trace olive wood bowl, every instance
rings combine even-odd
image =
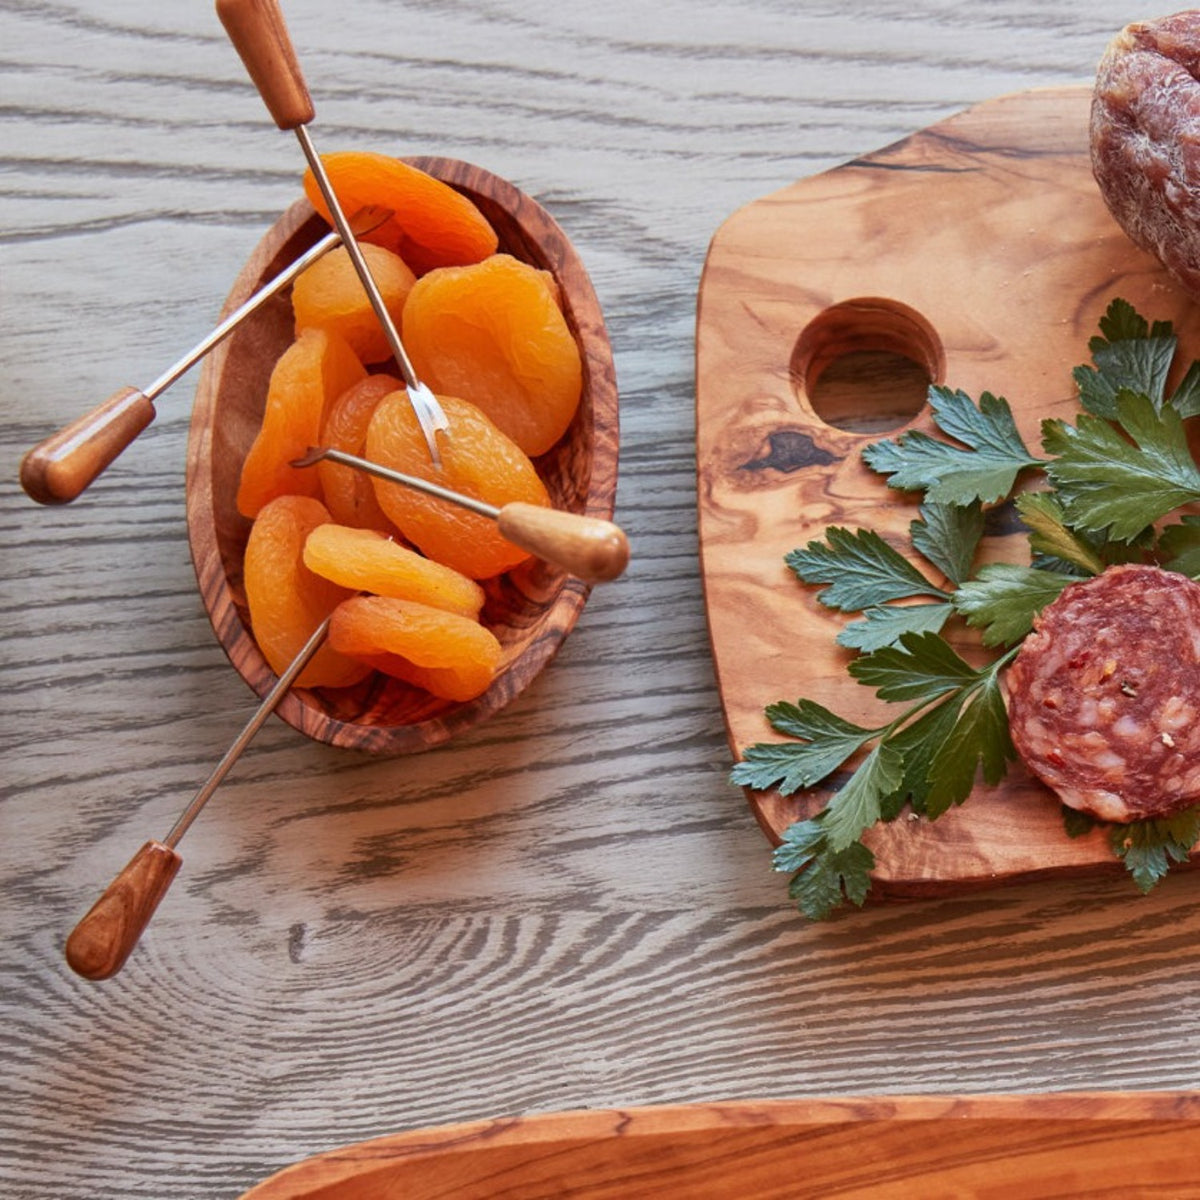
[[[216,636],[235,668],[258,695],[264,696],[276,679],[253,640],[243,580],[243,556],[251,523],[238,512],[235,501],[242,464],[260,424],[272,367],[295,333],[289,291],[264,304],[205,360],[196,393],[187,448],[187,518],[190,548],[200,591]],[[410,753],[432,747],[487,718],[519,695],[546,666],[576,622],[591,590],[588,584],[535,558],[483,585],[487,596],[481,617],[502,643],[503,655],[496,677],[486,692],[470,702],[448,702],[378,672],[350,689],[293,689],[276,709],[284,720],[308,737],[342,747],[384,754]],[[497,230],[500,250],[550,272],[557,281],[567,322],[579,343],[583,366],[582,399],[571,426],[556,445],[534,462],[556,508],[610,520],[615,502],[618,452],[618,396],[610,345],[599,305],[587,273],[562,229],[539,204],[509,183],[477,167],[447,158],[415,158],[406,160],[469,196]],[[266,233],[238,277],[223,310],[232,311],[329,230],[305,199],[295,202]]]
[[[1200,1098],[1194,1093],[1091,1092],[1042,1095],[954,1095],[734,1101],[534,1114],[407,1131],[317,1154],[278,1172],[243,1194],[242,1200],[431,1200],[452,1195],[457,1200],[493,1200],[498,1196],[553,1200],[651,1196],[663,1200],[793,1200],[798,1196],[837,1196],[847,1200],[904,1200],[927,1196],[1194,1196],[1196,1138],[1200,1137]]]

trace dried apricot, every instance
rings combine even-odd
[[[321,487],[318,474],[289,464],[318,442],[325,406],[367,374],[357,357],[341,337],[323,330],[312,329],[304,331],[277,360],[270,378],[263,421],[244,462],[237,497],[237,509],[245,516],[253,518],[270,499],[287,494],[315,496]]]
[[[448,184],[396,158],[373,152],[345,151],[322,156],[322,161],[341,206],[348,214],[371,203],[392,209],[395,215],[363,239],[395,251],[419,275],[435,267],[476,262],[495,252],[498,244],[497,234],[475,204]],[[314,207],[327,221],[331,217],[310,168],[304,176],[304,191]]]
[[[471,701],[488,689],[494,677],[494,671],[482,666],[462,669],[418,667],[398,654],[365,655],[362,660],[374,669],[422,689],[439,698],[459,702]]]
[[[296,334],[313,327],[330,330],[341,335],[364,364],[381,363],[393,357],[390,344],[346,249],[340,245],[306,269],[294,282],[292,297]],[[399,328],[402,309],[417,278],[400,256],[380,246],[364,244],[360,248],[381,297],[395,325]]]
[[[477,583],[451,568],[429,560],[377,531],[327,524],[314,529],[306,541],[303,556],[305,566],[323,577],[352,590],[414,601],[476,619],[486,599],[483,590]]]
[[[260,650],[274,672],[281,675],[323,619],[353,593],[310,571],[302,562],[303,546],[313,530],[329,521],[329,513],[319,501],[310,497],[289,495],[273,499],[263,507],[251,528],[244,557],[244,579],[252,631]],[[320,648],[295,682],[298,687],[347,686],[360,680],[371,670],[366,664],[342,656],[328,643]]]
[[[366,658],[373,664],[414,682],[418,679],[432,692],[434,683],[444,689],[454,680],[461,695],[445,698],[468,699],[481,693],[490,684],[502,656],[502,648],[494,634],[472,619],[414,602],[379,596],[357,596],[343,601],[335,610],[329,633],[330,645],[343,654]],[[415,675],[389,656],[397,656],[417,669]]]
[[[383,398],[369,424],[366,443],[367,458],[403,473],[420,476],[498,508],[515,500],[548,506],[548,493],[527,455],[473,404],[452,396],[438,396],[449,422],[449,434],[439,440],[442,462],[440,471],[432,465],[423,435],[404,390]],[[474,579],[490,579],[530,557],[498,533],[494,520],[398,484],[374,480],[380,505],[404,536],[428,556]]]
[[[320,445],[361,456],[364,452],[367,427],[376,407],[382,398],[403,386],[399,380],[389,375],[369,375],[345,391],[327,409],[320,435]],[[335,521],[340,524],[394,533],[395,527],[380,508],[369,476],[354,468],[323,459],[317,466],[323,499]]]
[[[582,363],[579,349],[560,308],[551,276],[508,255],[499,253],[474,265],[438,269],[422,277],[413,288],[403,311],[403,341],[418,375],[437,393],[444,392],[473,402],[532,458],[546,452],[563,435],[579,405],[582,387]]]

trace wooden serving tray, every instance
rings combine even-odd
[[[1200,1095],[1179,1093],[1094,1093],[1039,1096],[968,1096],[752,1101],[544,1114],[410,1131],[327,1152],[285,1169],[246,1192],[242,1200],[430,1200],[452,1196],[459,1200],[625,1200],[629,1197],[661,1197],[673,1200],[793,1200],[797,1197],[836,1196],[845,1200],[927,1197],[1016,1195],[1026,1200],[1068,1196],[1199,1196],[1195,1167],[1200,1128]]]
[[[823,607],[783,563],[786,552],[823,536],[829,525],[874,528],[911,556],[907,533],[916,505],[861,464],[862,446],[912,427],[933,431],[927,410],[885,432],[866,432],[854,422],[887,423],[887,404],[865,413],[844,402],[814,407],[821,373],[854,350],[894,351],[920,365],[932,380],[978,397],[984,390],[1007,397],[1027,445],[1038,450],[1043,417],[1073,418],[1079,407],[1071,369],[1089,360],[1088,342],[1111,299],[1124,297],[1149,319],[1172,320],[1181,341],[1180,360],[1200,355],[1200,312],[1154,260],[1134,247],[1110,217],[1091,175],[1088,141],[1089,87],[1016,93],[979,105],[883,150],[755,201],[729,217],[712,239],[699,289],[697,333],[697,458],[701,564],[713,654],[730,744],[736,756],[752,742],[781,740],[762,716],[766,704],[806,696],[855,721],[870,722],[888,708],[845,674],[850,655],[833,640],[847,618]],[[877,860],[875,892],[914,895],[1046,875],[1121,870],[1099,830],[1073,841],[1064,834],[1058,802],[1016,764],[998,787],[978,786],[968,803],[933,822],[902,819],[865,836]],[[752,808],[770,839],[825,805],[829,794],[820,787],[803,794],[747,793]],[[988,558],[1028,562],[1028,542],[1017,531],[985,541]]]

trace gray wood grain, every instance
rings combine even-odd
[[[184,868],[125,972],[100,986],[74,978],[60,956],[65,934],[146,837],[161,837],[252,710],[254,699],[228,666],[203,615],[188,556],[182,490],[191,379],[163,396],[155,423],[90,492],[67,509],[37,509],[15,483],[26,448],[122,384],[144,385],[210,328],[241,261],[299,189],[299,147],[268,120],[209,5],[145,0],[1,0],[0,14],[0,644],[3,654],[0,858],[6,935],[0,948],[0,1190],[13,1197],[230,1197],[280,1166],[321,1149],[400,1129],[510,1113],[718,1098],[881,1093],[1196,1087],[1200,1071],[1197,877],[1171,879],[1144,900],[1119,876],[880,906],[814,927],[796,915],[740,793],[725,782],[730,759],[711,670],[696,560],[692,344],[695,292],[709,237],[734,209],[796,179],[877,149],[975,101],[1022,88],[1087,81],[1108,36],[1146,11],[1126,3],[754,0],[611,0],[603,5],[290,0],[285,10],[316,105],[317,146],[460,157],[513,180],[557,216],[587,263],[609,321],[622,391],[621,520],[636,556],[625,579],[597,590],[559,657],[522,699],[471,735],[420,757],[381,762],[311,744],[276,721],[267,726],[183,843]]]

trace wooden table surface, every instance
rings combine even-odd
[[[508,1114],[738,1098],[970,1092],[1190,1089],[1200,1083],[1200,875],[1172,877],[1144,899],[1122,877],[1071,880],[872,907],[811,926],[793,909],[742,794],[727,782],[731,758],[714,683],[697,562],[693,369],[695,297],[708,240],[733,210],[786,184],[882,147],[974,102],[1024,88],[1087,82],[1109,36],[1149,11],[1114,0],[907,1],[609,0],[605,4],[292,2],[284,8],[316,105],[316,145],[462,157],[513,181],[554,213],[582,254],[608,318],[623,401],[618,515],[635,553],[625,578],[597,589],[557,660],[521,699],[473,733],[423,756],[378,761],[313,744],[275,720],[264,729],[182,844],[184,868],[124,973],[99,985],[73,976],[62,958],[64,936],[143,840],[162,837],[255,705],[216,643],[197,594],[186,538],[182,476],[194,376],[160,399],[158,420],[89,493],[67,508],[37,508],[16,484],[23,451],[122,384],[144,385],[209,330],[241,262],[299,188],[300,147],[271,123],[209,5],[167,0],[0,2],[0,480],[3,628],[0,1007],[0,1191],[15,1197],[232,1197],[278,1168],[319,1150],[393,1131]]]

